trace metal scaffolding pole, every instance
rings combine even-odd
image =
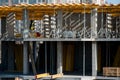
[[[62,73],[62,50],[63,52],[62,47],[62,42],[60,41],[58,42],[57,43],[57,73]],[[57,28],[62,29],[62,11],[60,10],[58,10],[57,21]]]
[[[23,46],[23,74],[28,74],[29,70],[29,66],[28,55],[28,42],[24,41]],[[24,9],[23,12],[23,24],[24,28],[23,33],[23,38],[27,38],[28,36],[28,28],[29,30],[28,23],[28,13],[27,9]]]

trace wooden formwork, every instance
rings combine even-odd
[[[120,68],[118,67],[104,67],[103,70],[103,75],[106,76],[120,76]]]

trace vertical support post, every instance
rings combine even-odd
[[[23,9],[23,24],[24,28],[23,33],[23,38],[28,38],[29,36],[29,22],[28,18],[29,20],[28,11],[25,7],[25,9]]]
[[[97,42],[92,42],[92,76],[97,76]]]
[[[97,43],[98,42],[94,41],[92,43],[92,76],[97,76]],[[91,34],[91,38],[97,38],[97,9],[96,8],[92,10],[91,17],[91,31],[92,29]]]
[[[22,27],[21,22],[21,20],[18,20],[18,24],[17,22],[18,28],[18,32],[21,33],[22,32],[21,28],[22,30],[21,25]]]
[[[97,38],[98,34],[97,36],[97,18],[98,14],[97,13],[97,8],[96,8],[92,10],[91,15],[91,38]]]
[[[58,42],[57,43],[57,73],[62,73],[62,68],[63,70],[62,63],[62,50],[63,52],[62,47],[62,42],[60,41]]]
[[[23,74],[28,74],[29,70],[29,66],[28,55],[28,42],[25,41],[23,44]],[[28,24],[28,13],[27,9],[24,9],[23,12],[23,24],[24,28],[23,33],[23,38],[27,38],[28,36],[29,29]]]
[[[62,50],[63,52],[62,47],[62,42],[60,41],[58,42],[57,43],[57,73],[62,73]],[[57,28],[61,29],[62,27],[62,23],[63,19],[62,16],[63,14],[61,10],[58,10],[57,15]]]
[[[28,64],[29,66],[28,55],[28,42],[26,41],[24,41],[23,46],[23,74],[28,74],[29,72],[29,67]]]

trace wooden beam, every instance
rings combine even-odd
[[[63,73],[58,73],[60,74],[51,75],[51,77],[52,79],[59,78],[63,77]]]
[[[49,73],[42,73],[44,74],[39,74],[34,77],[37,79],[42,78],[50,76]]]

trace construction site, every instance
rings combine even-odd
[[[116,4],[106,4],[104,0],[0,0],[0,80],[120,80],[120,3]]]

